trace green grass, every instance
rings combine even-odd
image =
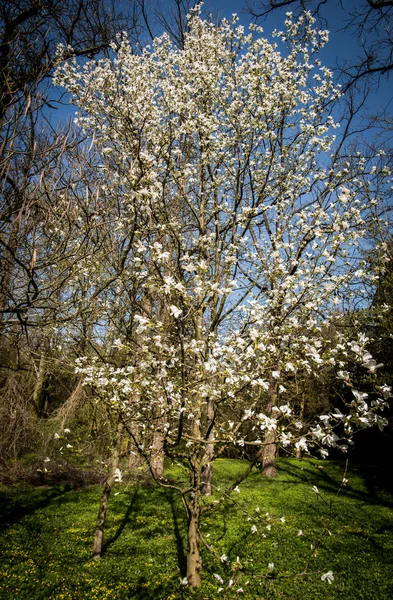
[[[176,492],[154,487],[118,485],[111,499],[105,536],[105,554],[99,563],[90,560],[93,533],[101,488],[96,486],[78,490],[59,488],[0,488],[2,523],[0,527],[0,598],[10,600],[28,600],[181,599],[196,598],[200,599],[229,598],[306,600],[329,599],[389,599],[393,597],[393,497],[389,475],[374,468],[351,468],[347,475],[349,481],[337,496],[344,469],[343,463],[312,460],[300,461],[281,459],[279,463],[279,478],[268,481],[255,472],[240,487],[240,492],[232,494],[236,504],[229,500],[207,515],[200,529],[218,556],[226,554],[230,562],[241,561],[234,570],[202,548],[204,569],[202,588],[194,593],[181,585],[180,580],[185,575],[186,527],[184,512]],[[215,485],[224,488],[245,468],[244,462],[231,460],[218,460],[215,464]],[[330,570],[334,573],[334,583],[321,582],[321,574]],[[223,591],[218,594],[214,572],[224,579]],[[301,576],[308,559],[310,574]],[[275,563],[273,575],[269,574],[268,563]],[[174,478],[176,470],[172,467],[167,473]],[[320,495],[312,491],[313,484],[318,487]],[[231,576],[236,584],[227,588]],[[257,527],[257,533],[251,533],[252,524]],[[304,535],[297,535],[300,528]]]

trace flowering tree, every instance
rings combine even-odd
[[[307,450],[314,447],[345,446],[343,440],[358,426],[384,422],[375,412],[385,401],[383,397],[369,406],[364,394],[354,389],[346,410],[323,415],[310,427],[304,427],[291,400],[291,391],[304,376],[317,378],[329,368],[348,386],[352,385],[344,364],[350,359],[373,371],[376,366],[366,348],[365,336],[349,341],[337,326],[340,297],[349,295],[354,278],[362,275],[356,256],[365,209],[353,192],[359,179],[354,168],[349,169],[333,149],[337,125],[325,107],[337,97],[330,71],[321,66],[316,55],[327,39],[327,32],[314,31],[309,14],[295,23],[288,17],[285,32],[276,32],[270,43],[254,25],[247,34],[235,21],[215,26],[200,18],[198,8],[191,17],[183,49],[174,48],[166,34],[138,56],[123,38],[113,59],[86,63],[82,68],[72,61],[59,68],[55,80],[69,90],[82,110],[76,119],[101,154],[112,181],[109,187],[104,181],[98,195],[122,197],[115,227],[122,232],[133,231],[128,246],[127,269],[141,292],[132,307],[132,330],[115,342],[124,358],[121,367],[84,357],[77,367],[99,398],[117,410],[126,429],[151,466],[155,451],[176,459],[188,473],[188,486],[169,484],[180,492],[188,517],[187,580],[192,588],[200,585],[201,560],[199,544],[201,515],[215,506],[204,503],[202,493],[211,493],[213,459],[229,446],[257,448],[268,473],[273,470],[276,445]]]

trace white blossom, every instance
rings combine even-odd
[[[114,481],[117,482],[122,482],[122,474],[119,468],[118,467],[115,471]]]
[[[327,573],[322,574],[321,579],[323,581],[327,581],[331,585],[334,579],[333,573],[332,571],[328,571]]]
[[[177,318],[182,314],[182,310],[177,307],[173,305],[170,305],[169,310],[170,310],[170,314]]]

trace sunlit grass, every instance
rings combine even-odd
[[[202,589],[193,594],[179,582],[185,575],[186,545],[186,525],[184,511],[178,495],[170,490],[126,484],[118,485],[111,498],[105,537],[105,553],[100,563],[89,560],[100,492],[98,486],[77,490],[14,487],[0,490],[3,517],[1,529],[0,597],[9,600],[73,600],[136,599],[225,598],[350,599],[393,598],[393,500],[388,475],[374,469],[351,468],[346,475],[348,481],[337,496],[344,473],[344,463],[311,460],[299,461],[282,459],[279,464],[279,478],[268,481],[255,472],[240,486],[240,490],[203,519],[201,533],[216,555],[202,548],[204,568]],[[246,467],[242,461],[218,460],[215,469],[215,485],[222,490]],[[321,582],[321,573],[333,571],[334,583]],[[173,467],[166,472],[172,477],[178,475]],[[221,555],[227,555],[228,563],[218,560]],[[217,575],[225,582],[221,585],[213,574]],[[273,573],[267,566],[274,563]],[[303,574],[307,564],[309,574]]]

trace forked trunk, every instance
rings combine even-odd
[[[119,421],[117,429],[116,440],[113,449],[111,463],[109,473],[104,485],[99,508],[96,525],[93,548],[92,557],[95,560],[99,560],[102,553],[104,530],[109,498],[116,478],[116,471],[119,466],[119,450],[121,446],[122,423]]]

